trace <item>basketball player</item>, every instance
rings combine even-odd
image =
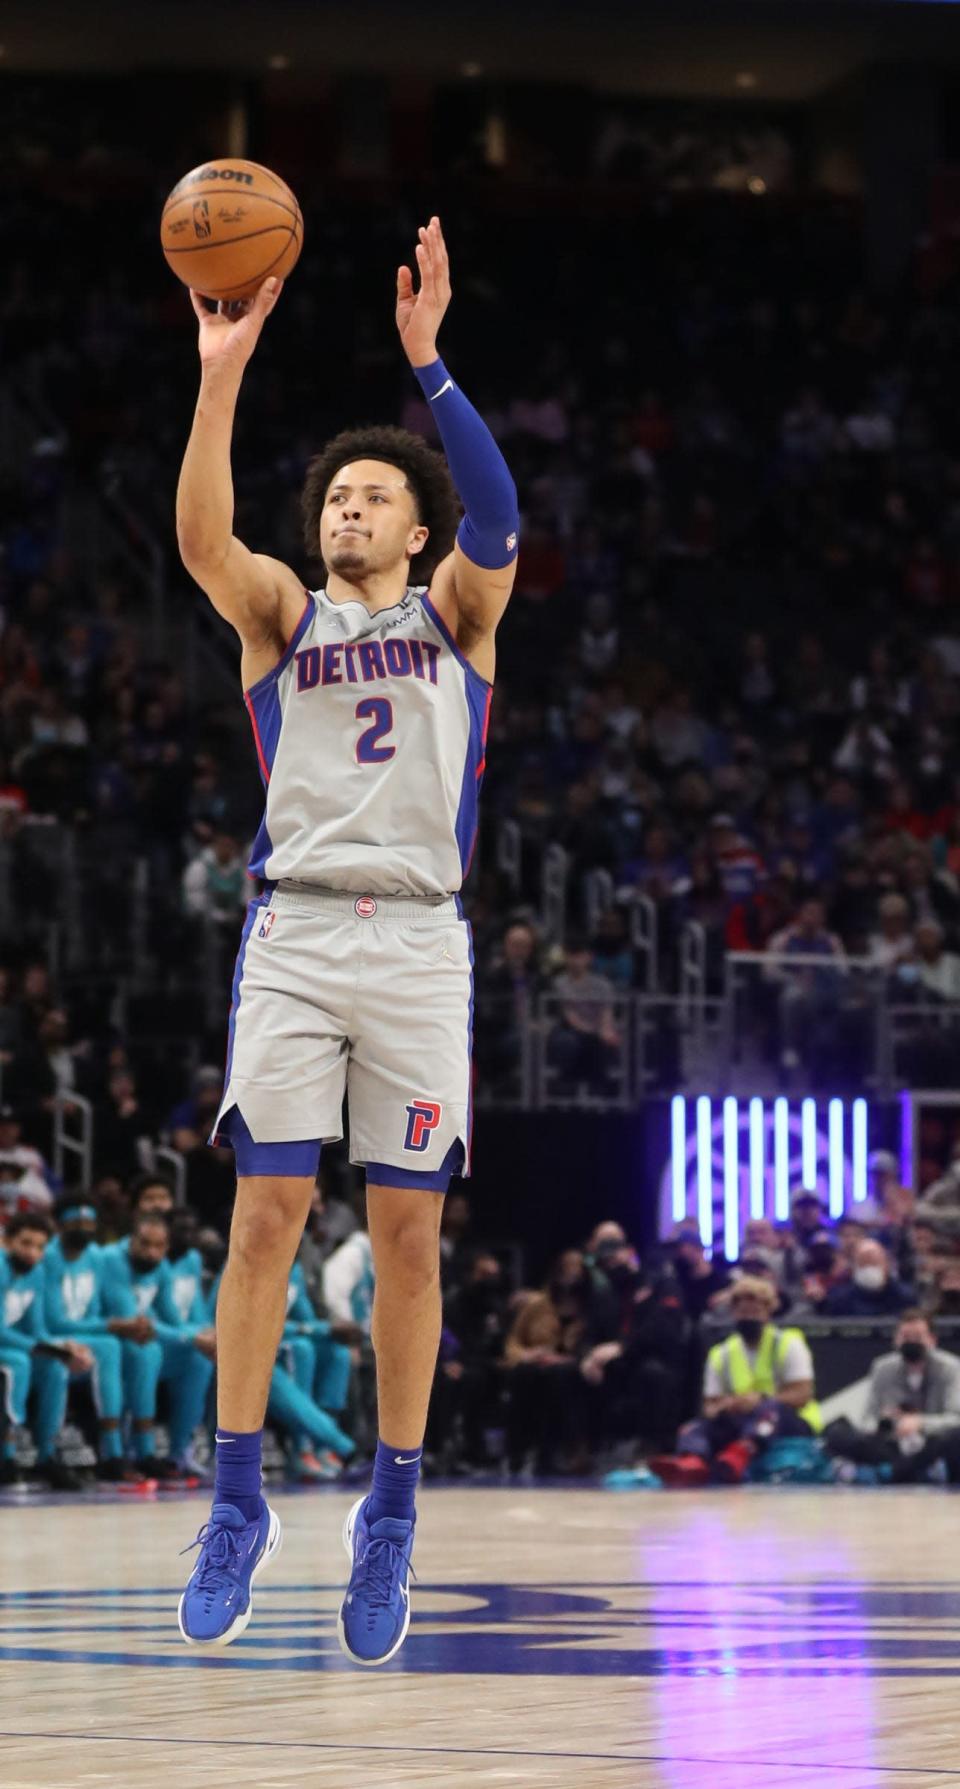
[[[396,320],[403,348],[434,415],[448,463],[405,431],[380,427],[341,434],[310,464],[304,494],[307,549],[325,564],[326,587],[310,595],[284,563],[251,552],[232,535],[231,433],[243,372],[280,289],[269,280],[239,320],[212,312],[193,294],[200,334],[201,388],[178,491],[177,531],[183,563],[242,639],[241,675],[267,801],[250,868],[267,886],[248,912],[234,978],[225,1089],[214,1135],[233,1144],[239,1176],[229,1253],[218,1303],[218,1420],[214,1504],[178,1614],[187,1642],[228,1644],[250,1621],[252,1580],[280,1546],[280,1521],[260,1497],[263,1412],[284,1320],[289,1273],[311,1203],[322,1140],[340,1137],[343,1090],[348,1094],[351,1160],[365,1166],[376,1286],[373,1322],[380,1430],[371,1491],[351,1508],[343,1534],[352,1569],[338,1624],[342,1648],[356,1663],[374,1667],[395,1655],[407,1632],[417,1477],[440,1328],[438,1223],[450,1175],[469,1171],[472,950],[458,895],[472,849],[494,667],[494,635],[513,585],[518,526],[515,486],[490,433],[437,356],[437,334],[451,297],[446,247],[435,217],[416,245],[420,289],[406,266],[397,275]],[[453,545],[455,509],[451,475],[465,512]]]

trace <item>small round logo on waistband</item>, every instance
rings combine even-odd
[[[377,911],[377,903],[375,899],[371,897],[359,897],[355,903],[355,911],[358,916],[363,917],[372,917]]]

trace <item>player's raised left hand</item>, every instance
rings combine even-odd
[[[415,293],[413,274],[408,266],[398,268],[396,320],[404,351],[413,367],[427,366],[437,358],[437,334],[451,298],[448,256],[439,219],[434,216],[426,228],[420,227],[416,255],[420,284],[419,291]]]

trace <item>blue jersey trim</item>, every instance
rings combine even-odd
[[[432,1171],[403,1169],[382,1163],[368,1161],[365,1165],[367,1184],[432,1191],[446,1192],[451,1177],[464,1171],[465,1155],[463,1142],[458,1138],[452,1144],[439,1168]]]
[[[479,795],[482,784],[485,761],[485,751],[492,687],[479,678],[477,682],[467,681],[465,690],[469,714],[469,732],[455,830],[463,878],[468,875],[477,836]]]
[[[285,649],[275,665],[254,684],[243,691],[245,698],[253,697],[261,693],[266,686],[276,679],[290,661],[315,612],[316,606],[314,598],[310,592],[306,592],[306,600],[304,609],[292,636]]]
[[[421,596],[421,605],[453,654],[458,662],[471,679],[475,679],[485,691],[492,689],[493,685],[481,675],[463,654],[450,631],[434,606],[428,594]]]
[[[224,1079],[224,1088],[228,1088],[232,1069],[237,1014],[241,997],[241,986],[246,950],[253,927],[259,914],[269,903],[272,893],[272,888],[249,903],[236,961],[231,994],[231,1004],[228,1022],[227,1051]],[[219,1133],[215,1130],[208,1140],[213,1145],[219,1142]]]

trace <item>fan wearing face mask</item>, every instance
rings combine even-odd
[[[680,1429],[676,1455],[657,1457],[649,1463],[667,1485],[703,1485],[712,1480],[730,1484],[742,1481],[754,1457],[776,1437],[809,1437],[822,1429],[822,1419],[814,1394],[814,1369],[809,1347],[800,1329],[778,1327],[774,1319],[779,1297],[771,1281],[745,1275],[735,1284],[729,1299],[734,1332],[709,1350],[704,1377],[702,1416]]]
[[[864,1318],[896,1317],[915,1301],[913,1289],[905,1286],[894,1273],[886,1248],[877,1240],[865,1239],[856,1245],[852,1258],[852,1273],[848,1280],[833,1287],[826,1296],[821,1307],[824,1316]]]
[[[912,1308],[903,1312],[893,1338],[894,1348],[873,1361],[860,1427],[843,1418],[831,1425],[825,1437],[830,1451],[859,1465],[884,1466],[893,1482],[914,1482],[924,1478],[937,1460],[944,1460],[950,1482],[960,1480],[960,1358],[937,1347],[934,1330],[924,1312]]]

